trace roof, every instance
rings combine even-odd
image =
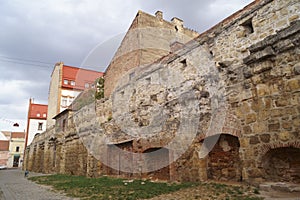
[[[0,140],[8,140],[7,136],[1,131],[0,134]]]
[[[6,141],[0,140],[0,151],[9,151],[9,141]]]
[[[92,70],[80,68],[64,65],[63,64],[62,73],[62,87],[65,88],[81,90],[84,90],[85,88],[85,84],[88,83],[90,84],[95,82],[96,79],[103,76],[105,74],[102,72],[100,72]],[[69,81],[68,84],[64,84],[64,80],[73,81],[75,81],[75,85],[71,85]]]
[[[47,118],[47,110],[48,106],[47,105],[37,104],[32,104],[31,102],[29,109],[29,119],[37,119],[46,120]]]
[[[11,135],[12,140],[14,138],[25,138],[25,132],[12,132]]]
[[[57,119],[63,115],[67,114],[71,111],[73,110],[69,108],[64,109],[62,112],[61,112],[54,116],[52,119]]]
[[[1,131],[1,132],[6,138],[10,138],[10,136],[11,132],[9,131]]]

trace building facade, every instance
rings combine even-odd
[[[94,83],[97,78],[103,76],[103,73],[91,70],[84,69],[65,65],[61,62],[55,65],[53,71],[51,75],[51,80],[49,89],[47,117],[47,129],[55,125],[55,120],[52,118],[67,108],[80,93],[85,89],[95,87]]]
[[[25,142],[25,147],[28,145],[30,145],[35,135],[43,132],[46,130],[47,116],[47,111],[48,107],[47,105],[39,104],[35,104],[31,98],[29,101],[28,115],[27,118],[27,128]]]
[[[0,140],[0,165],[5,165],[9,168],[16,167],[20,167],[22,166],[24,150],[25,150],[25,132],[18,132],[2,131],[2,136],[4,135],[6,139],[7,140]]]
[[[7,166],[7,162],[9,158],[9,141],[7,137],[1,132],[0,133],[0,165],[5,166]]]

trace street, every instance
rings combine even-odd
[[[5,170],[0,170],[0,200],[59,200],[63,199],[70,200],[75,199],[73,198],[67,197],[59,193],[53,192],[50,188],[46,186],[42,186],[28,180],[24,176],[24,171],[17,169],[9,169]],[[30,172],[29,177],[40,175],[43,175],[31,172]]]

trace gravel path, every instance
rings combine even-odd
[[[67,197],[62,194],[52,191],[51,191],[49,187],[38,185],[28,180],[24,176],[24,172],[18,169],[9,169],[5,170],[0,170],[0,200],[63,200],[76,200],[73,198]],[[40,175],[44,175],[42,174],[30,172],[29,177]]]

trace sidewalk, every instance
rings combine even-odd
[[[62,194],[51,191],[51,188],[46,186],[42,186],[34,183],[24,178],[24,171],[17,169],[9,169],[5,170],[0,170],[0,200],[63,200],[74,200],[75,198],[66,197]],[[36,173],[30,172],[28,177],[43,175],[43,174]]]

